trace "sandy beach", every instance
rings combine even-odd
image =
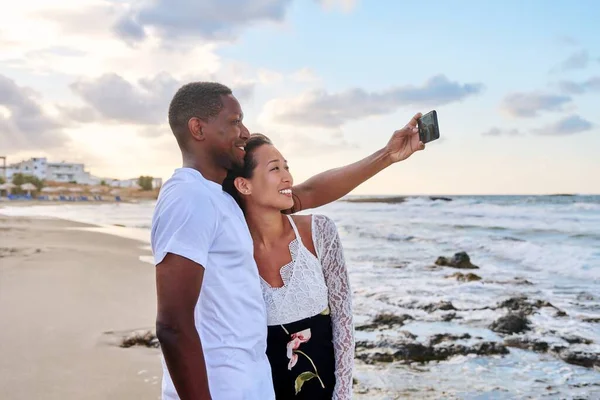
[[[155,315],[155,296],[154,267],[139,260],[140,255],[150,255],[142,242],[85,230],[93,226],[63,220],[22,217],[0,216],[0,320],[2,324],[0,331],[0,399],[159,399],[161,376],[159,350],[143,347],[122,348],[118,346],[123,336],[134,330],[153,328]]]

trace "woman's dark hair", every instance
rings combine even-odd
[[[223,190],[231,195],[243,210],[243,206],[241,197],[234,184],[234,182],[237,177],[241,177],[249,179],[252,178],[256,165],[256,161],[254,157],[254,152],[260,147],[264,145],[271,145],[273,144],[267,136],[259,133],[252,133],[245,146],[244,167],[236,167],[228,172],[227,176],[223,183]]]

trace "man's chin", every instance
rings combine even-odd
[[[245,164],[243,159],[233,159],[231,169],[234,170],[238,170],[243,169],[244,165]]]

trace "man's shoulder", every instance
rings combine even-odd
[[[160,191],[154,211],[154,215],[175,212],[179,214],[184,214],[190,212],[207,212],[205,211],[215,212],[218,208],[215,203],[215,199],[211,192],[200,182],[196,180],[171,178],[163,186]]]

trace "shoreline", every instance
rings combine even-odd
[[[124,238],[110,233],[94,231],[102,227],[57,218],[10,216],[0,215],[0,305],[0,317],[3,322],[0,338],[3,348],[0,364],[0,393],[13,399],[54,399],[159,398],[161,377],[160,350],[138,347],[124,349],[116,345],[115,337],[107,332],[120,332],[124,335],[137,329],[153,329],[156,309],[155,298],[154,268],[139,259],[145,253],[150,254],[143,241]]]

